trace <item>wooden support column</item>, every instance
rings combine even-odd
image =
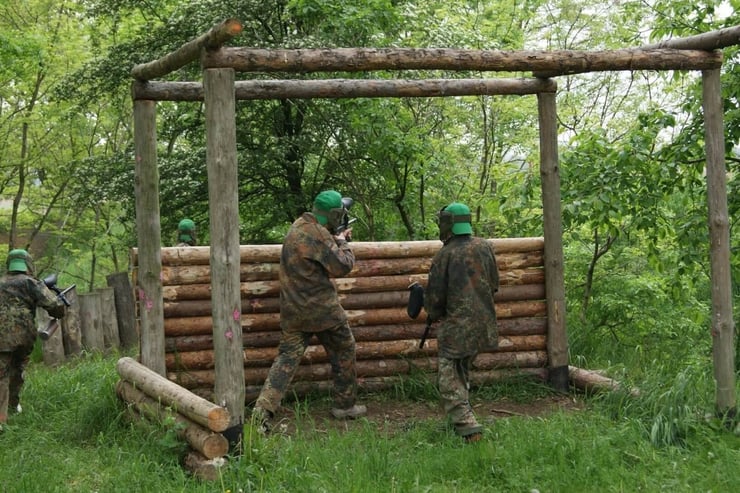
[[[216,378],[214,390],[216,403],[228,409],[231,417],[229,431],[225,432],[231,443],[239,443],[244,416],[245,383],[243,373],[242,331],[241,322],[239,211],[235,105],[234,69],[206,69],[204,73],[204,90],[206,114],[206,154],[208,174],[210,238],[211,295]]]
[[[165,375],[164,326],[161,274],[161,236],[159,194],[159,177],[157,165],[156,102],[149,100],[135,100],[134,107],[135,171],[136,223],[138,238],[138,253],[139,257],[136,293],[139,306],[141,341],[140,358],[143,365],[161,375]]]
[[[712,321],[711,332],[713,344],[714,373],[716,384],[716,410],[720,415],[731,417],[736,414],[735,375],[734,353],[735,349],[735,330],[732,309],[732,294],[726,173],[724,150],[723,108],[721,94],[720,69],[703,71],[703,106],[705,122],[705,142],[707,161],[706,168],[710,242],[710,255],[712,290]]]
[[[543,206],[545,285],[547,301],[548,327],[547,346],[548,352],[549,382],[555,389],[565,392],[569,387],[568,360],[568,349],[565,314],[564,263],[563,257],[560,185],[557,142],[556,93],[539,93],[538,98],[539,124],[540,130],[540,168]]]

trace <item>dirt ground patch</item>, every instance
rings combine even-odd
[[[296,416],[296,410],[288,403],[272,421],[273,431],[285,434],[294,434],[299,426],[306,431],[350,430],[357,427],[364,427],[366,422],[370,422],[380,431],[393,433],[406,430],[418,423],[432,420],[442,422],[444,413],[436,402],[428,401],[397,401],[386,399],[378,399],[366,395],[359,402],[366,405],[368,410],[366,418],[362,420],[339,421],[332,418],[329,411],[329,404],[316,404],[311,406],[309,420],[304,416]],[[586,406],[577,396],[556,394],[544,397],[538,397],[526,402],[517,402],[505,398],[492,401],[472,398],[472,405],[481,424],[489,424],[498,419],[520,416],[535,417],[544,416],[560,411],[580,411]]]

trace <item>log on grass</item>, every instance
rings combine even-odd
[[[230,414],[227,409],[199,397],[195,395],[129,357],[123,357],[118,360],[116,367],[121,378],[130,382],[149,396],[160,400],[167,405],[171,406],[178,412],[184,415],[193,421],[215,432],[222,432],[229,427]]]
[[[228,440],[222,434],[211,431],[196,423],[179,413],[162,405],[160,401],[154,399],[135,387],[132,383],[124,380],[119,380],[116,385],[116,392],[121,400],[131,405],[143,416],[155,422],[164,422],[167,418],[174,419],[176,426],[175,431],[179,437],[187,441],[192,448],[198,451],[208,459],[225,456],[228,452],[229,446]]]
[[[572,383],[576,388],[589,392],[612,391],[622,390],[623,386],[620,382],[600,374],[599,372],[582,369],[574,366],[568,366],[569,378]],[[630,389],[629,392],[632,396],[639,396],[639,389]]]
[[[225,457],[220,457],[209,459],[196,450],[190,449],[183,458],[183,467],[195,476],[203,480],[212,481],[216,481],[221,477],[220,470],[226,463]]]

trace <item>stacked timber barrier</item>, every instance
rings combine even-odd
[[[433,256],[443,245],[438,241],[411,241],[407,242],[353,242],[356,265],[346,277],[333,279],[356,339],[358,383],[361,389],[372,390],[390,387],[410,373],[430,374],[436,371],[437,342],[433,332],[423,348],[418,348],[427,317],[424,312],[414,321],[406,313],[410,284],[417,282],[425,287]],[[538,237],[493,239],[500,273],[500,288],[495,297],[499,332],[499,350],[478,354],[471,372],[471,382],[481,384],[515,373],[524,373],[545,379],[547,375],[547,324],[544,275],[544,239]],[[215,381],[215,366],[212,333],[209,247],[168,247],[161,250],[166,366],[167,378],[203,397],[212,400]],[[255,400],[277,353],[280,331],[278,269],[282,245],[242,245],[240,249],[240,279],[246,402]],[[310,343],[294,378],[291,390],[299,395],[331,386],[331,370],[324,348],[314,339]],[[136,285],[136,249],[132,251],[133,281]]]
[[[119,398],[129,406],[129,410],[137,415],[156,423],[162,423],[169,418],[173,419],[177,435],[189,444],[189,450],[185,457],[185,464],[192,471],[205,476],[209,479],[215,479],[213,469],[222,463],[229,450],[228,440],[221,433],[228,428],[230,415],[227,409],[216,405],[175,384],[129,357],[124,357],[117,360],[116,369],[121,379],[116,383],[116,392]]]

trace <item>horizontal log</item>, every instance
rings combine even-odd
[[[397,291],[376,292],[362,293],[343,293],[339,295],[340,304],[347,310],[378,308],[407,307],[408,302],[409,290]],[[185,300],[164,302],[164,318],[192,317],[211,315],[212,307],[210,298],[205,300]],[[503,285],[494,297],[496,303],[511,301],[538,300],[545,299],[545,284]],[[241,314],[268,313],[279,313],[279,296],[271,298],[261,298],[241,299]]]
[[[116,368],[121,378],[132,383],[150,397],[157,399],[166,405],[170,406],[193,421],[217,433],[223,431],[229,426],[230,414],[227,409],[202,399],[153,371],[129,357],[122,357],[117,361]]]
[[[345,278],[331,279],[339,293],[363,293],[385,291],[399,291],[407,289],[414,281],[426,286],[428,274],[411,274],[409,275]],[[203,299],[211,299],[211,283],[207,284],[196,284],[169,286],[162,286],[163,300],[168,301]],[[538,268],[525,268],[500,272],[500,285],[544,284],[544,269]],[[274,297],[279,295],[279,280],[267,280],[267,281],[240,282],[240,292],[242,298],[265,297]]]
[[[356,341],[389,341],[403,339],[419,338],[424,331],[425,325],[422,321],[418,323],[373,325],[369,326],[353,327],[352,331]],[[498,333],[503,336],[547,335],[547,319],[543,317],[521,317],[523,318],[504,319],[498,320]],[[167,337],[165,341],[165,351],[169,353],[174,352],[186,352],[213,349],[213,339],[211,334],[203,335]],[[278,347],[281,331],[272,330],[270,331],[257,331],[243,332],[243,346],[247,348],[268,347]],[[431,338],[435,337],[432,330]]]
[[[666,40],[653,44],[643,45],[641,49],[656,49],[663,48],[682,49],[705,50],[714,50],[740,44],[740,25],[681,38],[677,38]]]
[[[242,23],[236,19],[228,19],[212,27],[208,32],[184,44],[174,51],[159,59],[147,63],[135,65],[131,73],[135,79],[148,80],[158,78],[174,71],[198,59],[203,49],[215,49],[242,32]]]
[[[423,348],[419,348],[419,340],[422,334],[418,333],[418,338],[413,339],[386,341],[364,341],[356,342],[356,360],[374,359],[378,360],[398,358],[412,358],[437,354],[437,339],[429,339]],[[186,371],[193,370],[211,369],[215,368],[215,354],[213,349],[197,351],[169,353],[165,355],[166,368],[171,371],[180,370]],[[531,336],[500,336],[498,351],[503,352],[530,351],[546,350],[545,336],[541,335]],[[278,355],[278,347],[264,347],[260,348],[243,348],[244,366],[248,368],[264,366],[270,366]],[[329,362],[329,357],[321,344],[309,344],[301,360],[301,365]]]
[[[405,375],[415,371],[436,371],[437,365],[437,358],[429,357],[422,358],[383,360],[359,360],[356,364],[358,378],[401,375]],[[544,368],[547,362],[547,351],[533,351],[531,352],[510,352],[482,353],[478,355],[472,369],[479,370],[537,368]],[[194,388],[213,387],[215,380],[215,370],[193,370],[186,372],[167,372],[167,377],[181,386],[189,389]],[[329,364],[315,364],[311,365],[300,365],[297,369],[293,381],[318,381],[331,379],[331,368]],[[245,385],[263,385],[270,367],[245,368]]]
[[[384,308],[386,309],[346,310],[349,322],[351,327],[370,325],[399,324],[412,322],[405,308]],[[164,320],[165,337],[204,335],[212,333],[212,317],[208,316],[192,317],[168,318]],[[530,300],[499,303],[495,305],[497,317],[501,319],[517,317],[538,317],[546,315],[546,300]],[[280,318],[279,313],[258,313],[254,314],[242,314],[241,323],[244,331],[250,331],[279,330]],[[420,319],[424,320],[423,310]]]
[[[201,480],[210,481],[216,481],[223,478],[220,470],[226,463],[226,459],[223,457],[208,459],[196,450],[188,450],[182,460],[183,467],[195,477]]]
[[[229,445],[228,440],[222,435],[207,429],[171,409],[164,406],[159,401],[152,398],[125,380],[119,380],[116,385],[116,393],[121,400],[131,405],[143,416],[157,423],[162,423],[169,419],[173,419],[175,423],[175,431],[177,436],[187,441],[191,447],[210,459],[224,456],[228,453]]]
[[[435,70],[529,72],[551,72],[558,75],[602,71],[667,70],[700,70],[720,68],[722,63],[721,53],[693,50],[655,49],[629,49],[590,51],[576,50],[524,50],[514,51],[492,50],[473,50],[442,48],[345,48],[323,49],[264,49],[240,47],[224,47],[206,53],[201,60],[204,68],[231,68],[240,72],[359,72],[383,70]]]
[[[442,244],[439,240],[421,240],[419,241],[398,241],[372,242],[352,241],[352,250],[357,260],[366,259],[415,257],[431,257],[441,248]],[[210,261],[210,246],[194,246],[192,247],[161,247],[161,261],[163,265],[208,265]],[[493,242],[497,255],[506,253],[535,251],[544,249],[544,237],[526,237],[524,238],[497,238],[488,240]],[[267,245],[240,245],[240,263],[279,262],[282,244],[271,244]],[[130,260],[133,266],[138,265],[138,248],[131,248],[130,253]]]
[[[528,377],[542,382],[546,381],[548,373],[547,368],[519,368],[521,369],[473,370],[469,374],[471,385],[474,388],[515,378]],[[409,376],[403,375],[401,376],[369,377],[359,378],[357,382],[358,389],[365,392],[377,392],[403,386]],[[317,391],[331,392],[334,383],[330,380],[325,381],[302,382],[293,382],[289,385],[284,403],[295,397],[303,397]],[[246,387],[245,405],[253,405],[261,391],[262,385],[250,385]],[[212,399],[214,394],[213,388],[205,387],[191,388],[190,391],[207,399]],[[436,385],[436,379],[434,373],[425,373],[431,385]]]
[[[431,97],[444,97],[474,95],[521,95],[556,92],[557,88],[555,81],[535,78],[499,78],[495,79],[421,79],[417,80],[383,79],[337,79],[315,80],[258,80],[236,81],[234,85],[236,100],[295,99],[320,98],[332,99],[345,98]],[[191,101],[204,101],[203,85],[199,82],[157,82],[135,81],[132,88],[133,99],[138,100]]]
[[[576,387],[581,390],[590,392],[617,391],[623,389],[622,383],[593,371],[578,368],[570,365],[568,368],[570,382]],[[640,393],[638,389],[630,389],[629,393],[634,397],[638,397]]]
[[[361,259],[356,261],[354,268],[344,277],[369,277],[410,274],[428,274],[433,257],[418,257],[375,259]],[[210,264],[180,265],[173,266],[163,265],[161,277],[163,285],[202,284],[210,284]],[[497,255],[497,263],[499,271],[544,266],[542,250],[530,252],[510,252]],[[240,264],[240,282],[275,280],[279,278],[279,262],[261,262]]]

